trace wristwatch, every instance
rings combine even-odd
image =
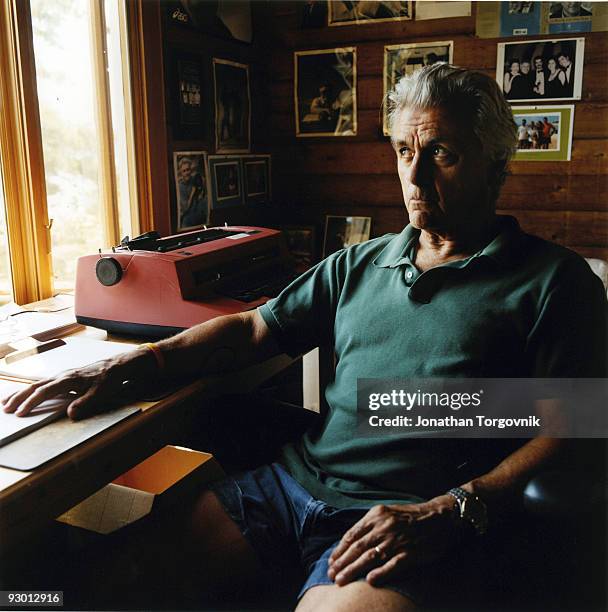
[[[460,487],[456,487],[449,490],[447,494],[455,498],[460,518],[468,522],[474,529],[476,535],[481,536],[487,531],[488,521],[487,509],[486,505],[477,495],[470,493]]]

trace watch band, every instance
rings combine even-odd
[[[477,535],[483,535],[487,530],[488,519],[487,518],[487,508],[485,504],[477,495],[470,493],[459,487],[455,487],[449,490],[447,494],[455,498],[457,505],[460,517],[471,525]]]

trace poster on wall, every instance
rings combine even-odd
[[[544,106],[512,107],[514,120],[517,126],[518,143],[514,161],[569,161],[571,157],[572,140],[574,117],[574,105],[562,105],[560,106]]]
[[[299,51],[294,53],[294,89],[296,137],[354,136],[357,132],[356,65],[356,49],[352,47],[324,50]]]
[[[251,121],[250,112],[251,107],[249,81],[249,66],[228,60],[213,58],[215,94],[215,117],[216,151],[221,153],[228,152],[250,152],[250,125]]]
[[[177,221],[176,226],[178,232],[202,226],[208,223],[209,217],[209,209],[208,200],[209,194],[206,169],[206,159],[207,155],[205,151],[175,151],[173,155],[174,177],[175,181],[177,210],[176,215]]]
[[[201,65],[199,61],[193,57],[184,56],[176,58],[176,62],[179,92],[178,95],[179,121],[182,126],[197,126],[201,125],[203,121],[202,112],[202,99],[201,95],[202,85]]]
[[[242,166],[240,157],[228,156],[209,156],[208,160],[209,166],[209,175],[211,186],[211,205],[212,209],[226,208],[243,204],[243,191]]]
[[[433,64],[439,61],[453,63],[453,41],[442,41],[440,42],[431,42],[384,46],[384,73],[383,77],[384,89],[384,96],[393,89],[400,78],[424,66]],[[389,137],[390,133],[388,125],[387,108],[383,105],[383,134]]]
[[[467,16],[471,16],[471,1],[447,0],[425,0],[415,2],[415,20],[441,19]]]
[[[246,204],[269,202],[270,197],[270,155],[254,155],[242,157],[243,171],[243,191]]]
[[[412,20],[412,1],[406,1],[351,1],[333,0],[328,3],[328,26],[359,25],[373,23],[395,21]]]
[[[608,30],[608,2],[507,2],[485,1],[477,3],[476,22],[476,36],[483,38],[514,36],[529,36],[538,34],[571,33]]]
[[[581,98],[584,55],[584,38],[569,38],[556,40],[538,40],[498,44],[496,78],[508,101],[536,102],[540,100],[577,100]]]

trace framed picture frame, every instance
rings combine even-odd
[[[173,162],[175,186],[176,210],[176,231],[180,232],[200,227],[207,224],[209,220],[209,185],[207,169],[207,153],[203,151],[174,151],[173,156]]]
[[[328,4],[328,0],[307,0],[301,7],[300,22],[301,29],[319,28],[327,26]]]
[[[536,40],[498,44],[497,55],[496,79],[506,98],[512,102],[533,102],[537,104],[543,100],[580,100],[582,89],[585,38],[565,38],[550,40]]]
[[[341,216],[327,215],[325,221],[325,227],[323,249],[323,256],[324,258],[339,250],[369,240],[371,229],[371,217],[351,216]]]
[[[289,225],[282,228],[285,235],[288,249],[295,261],[297,272],[303,272],[310,268],[317,261],[316,248],[316,231],[314,226],[293,226]]]
[[[241,157],[242,162],[243,190],[245,203],[252,204],[268,202],[271,196],[271,155],[250,155]]]
[[[294,53],[294,92],[296,136],[301,137],[355,136],[357,132],[356,50],[352,47],[320,50],[298,51]]]
[[[514,161],[569,161],[571,157],[572,140],[574,119],[574,105],[560,105],[558,106],[542,106],[512,107],[513,115],[518,131],[518,145]]]
[[[413,43],[394,45],[389,45],[384,47],[383,91],[385,100],[388,92],[393,90],[398,80],[402,77],[413,72],[421,67],[441,61],[452,63],[453,59],[453,41],[439,41],[437,42]],[[388,117],[386,105],[383,105],[383,132],[385,136],[391,136],[388,124]]]
[[[250,149],[251,117],[251,103],[249,79],[249,66],[228,60],[213,58],[214,89],[215,95],[215,119],[216,153],[248,153]]]
[[[209,155],[208,160],[211,201],[211,209],[218,209],[241,205],[244,203],[243,190],[243,182],[242,161],[240,157],[236,156]]]
[[[422,2],[418,1],[415,5],[415,20],[421,20],[440,19],[471,16],[471,2],[458,0],[425,0]]]
[[[328,26],[357,25],[395,21],[412,20],[412,1],[387,1],[365,2],[350,2],[338,0],[328,2]]]

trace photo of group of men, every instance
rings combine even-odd
[[[560,118],[559,114],[545,116],[537,115],[514,116],[517,124],[518,146],[518,150],[559,150],[559,130]]]

